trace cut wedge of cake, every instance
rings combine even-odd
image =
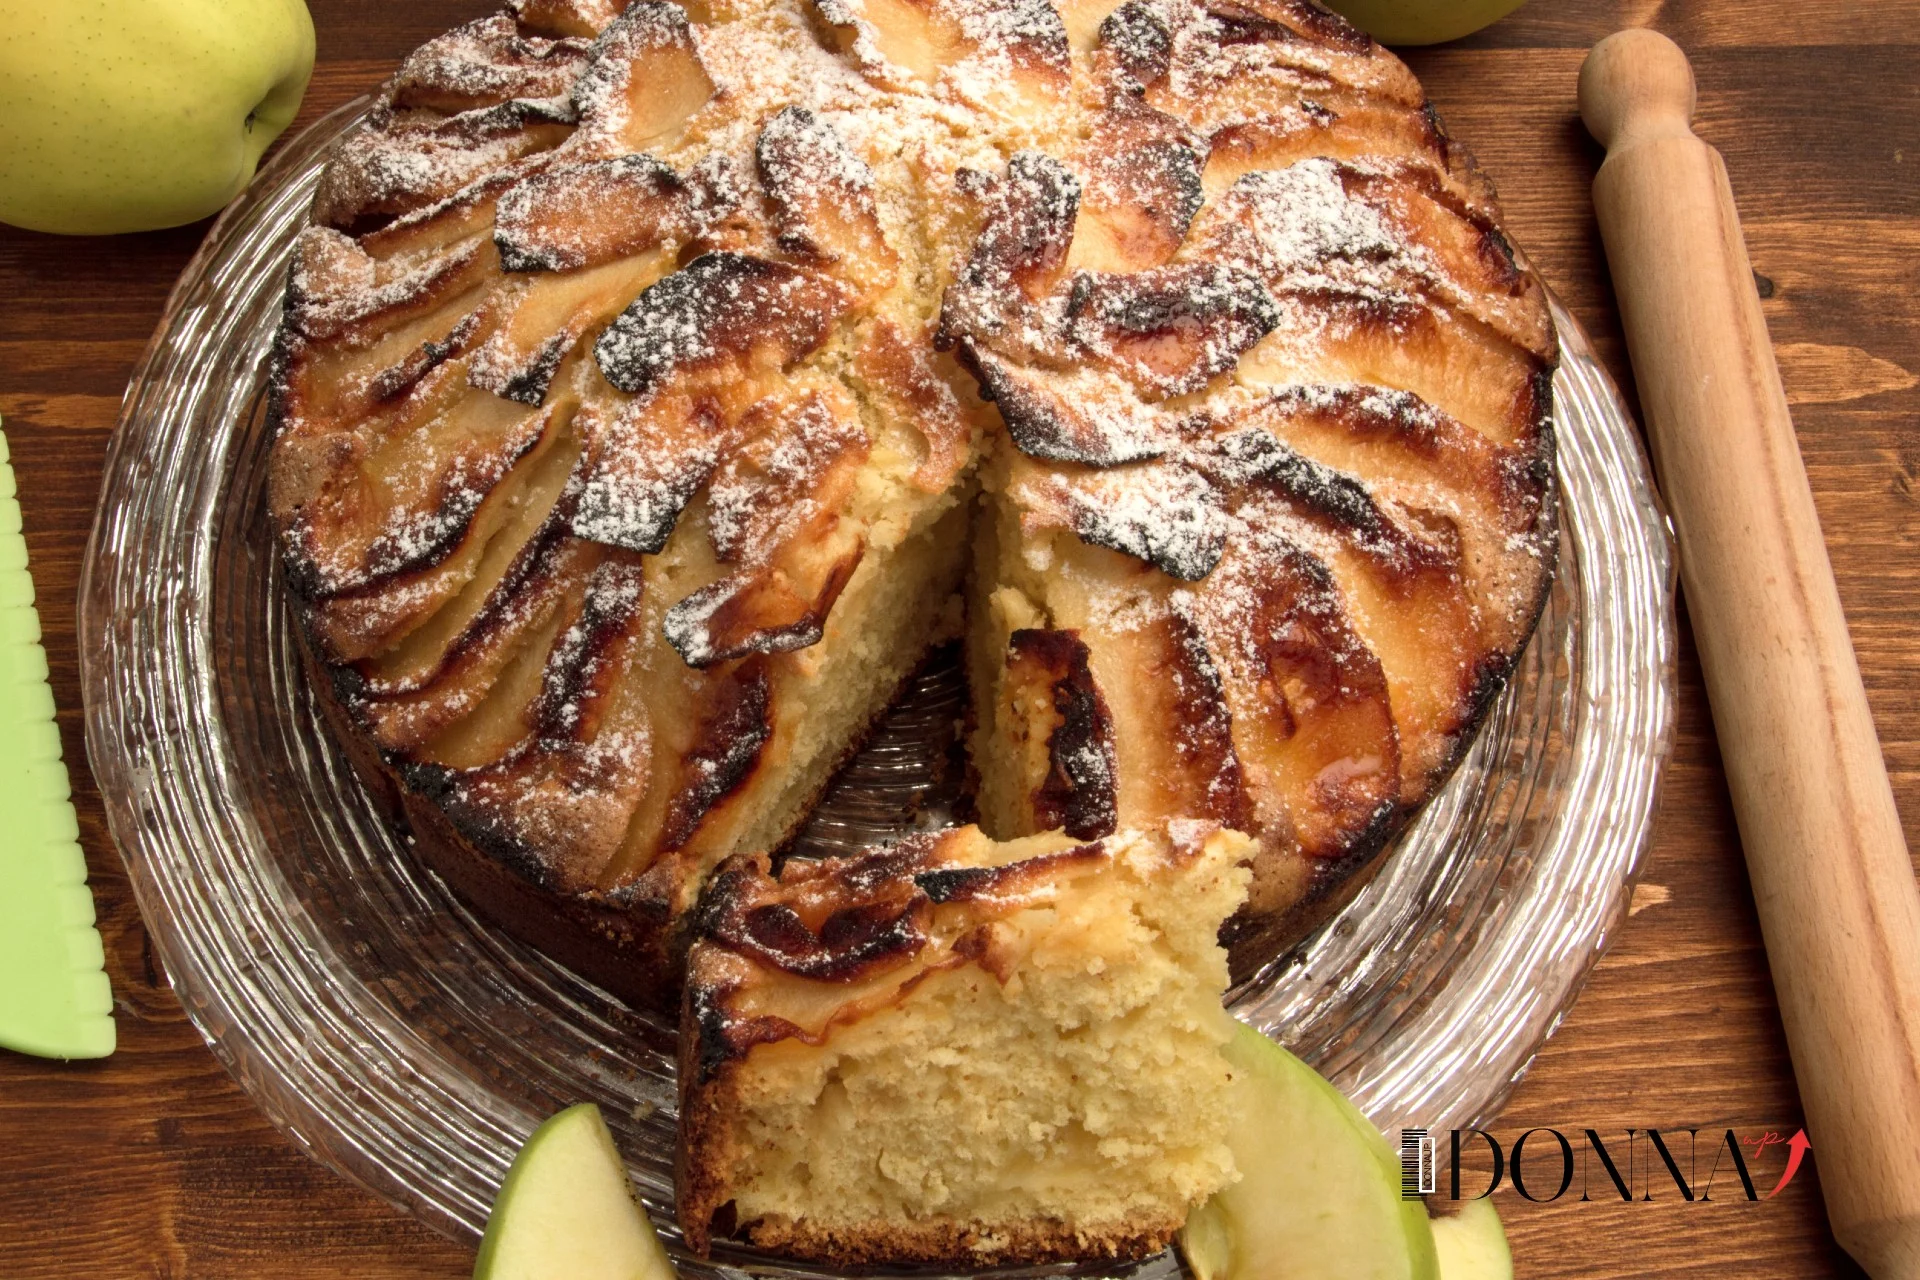
[[[682,1022],[677,1210],[688,1243],[703,1252],[714,1234],[737,1233],[766,1249],[838,1265],[923,1262],[961,1267],[1147,1255],[1164,1248],[1191,1210],[1235,1176],[1226,1144],[1230,1071],[1221,1052],[1233,1026],[1220,1004],[1228,967],[1216,935],[1244,897],[1249,841],[1209,823],[1180,821],[1085,843],[1055,833],[997,844],[969,826],[840,860],[789,860],[776,876],[763,856],[723,863],[699,905]]]

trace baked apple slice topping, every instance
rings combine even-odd
[[[1158,459],[1107,469],[1015,466],[1007,496],[1023,510],[1023,524],[1032,529],[1051,527],[1069,529],[1084,542],[1126,554],[1155,567],[1173,579],[1192,582],[1205,579],[1219,561],[1231,530],[1221,489],[1192,465],[1176,459]]]
[[[479,507],[507,473],[535,449],[550,426],[551,414],[464,392],[462,370],[457,364],[440,371],[384,422],[381,437],[369,433],[356,440],[358,457],[336,471],[290,515],[291,545],[306,549],[299,565],[290,567],[298,589],[312,596],[365,589],[395,575],[429,569],[452,554],[466,534]]]
[[[829,611],[863,558],[866,542],[863,524],[843,514],[870,445],[845,398],[822,388],[785,402],[763,401],[742,419],[747,439],[734,449],[708,488],[708,535],[719,562],[740,567],[670,607],[663,622],[668,640],[690,666],[703,667],[756,652],[773,653],[808,647],[820,641]]]
[[[551,40],[523,35],[511,16],[497,15],[462,25],[422,45],[408,56],[391,83],[391,103],[399,109],[421,108],[449,114],[500,104],[511,99],[568,99],[574,81],[585,64],[590,43],[580,39]]]
[[[492,230],[502,266],[509,272],[569,271],[598,265],[665,246],[677,246],[693,236],[702,224],[694,190],[667,166],[642,152],[614,158],[556,165],[521,181],[499,199]]]
[[[872,170],[849,149],[836,129],[808,110],[790,106],[778,112],[760,133],[754,151],[760,184],[772,209],[776,241],[781,250],[824,267],[871,291],[894,280],[900,261],[886,243],[874,202]]]
[[[689,119],[713,97],[714,85],[696,50],[686,11],[680,5],[659,0],[637,0],[603,30],[594,43],[590,60],[574,85],[571,98],[579,118],[579,129],[568,142],[568,153],[584,157],[611,157],[629,153],[658,151],[677,141]]]
[[[1366,831],[1382,824],[1401,794],[1400,739],[1382,665],[1353,629],[1337,583],[1324,564],[1294,541],[1270,532],[1235,546],[1204,587],[1181,601],[1211,656],[1232,726],[1237,759],[1249,778],[1254,818],[1263,841],[1284,843],[1312,859],[1351,852]]]
[[[1279,310],[1258,278],[1244,269],[1208,262],[1174,264],[1131,273],[1079,272],[1072,277],[1065,300],[1063,333],[1082,361],[1110,369],[1130,383],[1143,399],[1164,400],[1198,391],[1219,375],[1235,369],[1242,354],[1279,323]]]
[[[1349,27],[1336,32],[1329,24],[1339,22],[1312,4],[1265,0],[1242,4],[1227,0],[1208,0],[1170,22],[1164,74],[1143,82],[1146,102],[1209,133],[1225,126],[1266,117],[1296,104],[1303,95],[1349,90],[1370,99],[1418,108],[1426,101],[1417,81],[1399,60]]]
[[[1268,116],[1220,128],[1211,135],[1203,179],[1206,195],[1214,198],[1250,172],[1285,169],[1303,161],[1319,158],[1377,165],[1418,165],[1444,186],[1452,200],[1476,218],[1494,218],[1491,186],[1444,133],[1431,106],[1411,107],[1382,103],[1337,92],[1316,95]]]
[[[1011,632],[1007,648],[996,727],[1015,751],[1024,754],[1029,772],[1021,830],[1028,833],[1061,829],[1076,839],[1094,839],[1111,833],[1117,824],[1116,767],[1112,715],[1089,669],[1089,647],[1071,630],[1024,628]]]
[[[703,487],[719,463],[725,430],[715,405],[678,394],[660,394],[614,408],[589,404],[576,419],[585,443],[583,490],[571,524],[577,536],[647,554],[663,551],[685,507]]]
[[[596,37],[626,8],[625,0],[507,0],[507,8],[524,28],[551,36]]]
[[[347,230],[364,229],[448,200],[475,182],[494,179],[501,171],[531,157],[542,156],[573,136],[576,116],[567,101],[515,99],[449,116],[423,111],[376,110],[363,130],[343,144],[324,174],[316,192],[313,215],[317,223]]]
[[[1203,202],[1202,169],[1207,154],[1204,140],[1177,120],[1147,106],[1129,93],[1113,93],[1089,125],[1090,135],[1074,158],[1085,180],[1070,257],[1072,266],[1111,271],[1136,271],[1165,264],[1180,246]]]
[[[630,394],[644,394],[678,375],[707,370],[722,362],[733,365],[732,377],[764,370],[777,371],[817,349],[849,299],[846,287],[825,276],[795,266],[732,252],[708,252],[648,288],[613,321],[594,346],[596,360],[608,383]]]
[[[513,280],[498,290],[493,300],[494,328],[472,355],[468,379],[474,386],[501,398],[531,405],[542,404],[563,364],[588,336],[599,331],[645,287],[659,278],[668,263],[663,255],[641,254],[568,273],[539,273],[527,279]]]
[[[975,105],[996,106],[1014,118],[1036,119],[1065,105],[1071,78],[1068,38],[1059,13],[1048,0],[814,0],[816,11],[872,79],[890,88],[940,87]]]

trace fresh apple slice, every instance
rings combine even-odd
[[[1489,1199],[1464,1201],[1457,1212],[1435,1217],[1431,1221],[1441,1280],[1513,1280],[1514,1272],[1510,1251],[1499,1216]]]
[[[1197,1280],[1436,1280],[1440,1268],[1424,1202],[1401,1199],[1399,1161],[1383,1136],[1352,1104],[1312,1069],[1256,1031],[1240,1025],[1224,1051],[1235,1072],[1237,1120],[1229,1140],[1242,1177],[1193,1213],[1181,1235],[1182,1249]]]
[[[476,1280],[676,1280],[676,1272],[652,1227],[631,1196],[625,1167],[596,1105],[587,1102],[564,1110],[541,1124],[518,1154],[500,1191],[483,1237],[474,1273]]]

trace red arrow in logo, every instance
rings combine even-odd
[[[1799,1129],[1789,1141],[1790,1153],[1786,1167],[1779,1181],[1766,1198],[1770,1199],[1779,1194],[1785,1188],[1795,1175],[1811,1145],[1804,1129]]]

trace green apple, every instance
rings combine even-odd
[[[313,67],[315,30],[303,0],[0,0],[0,222],[62,234],[108,234],[181,225],[205,217],[228,203],[249,181],[263,152],[295,116]]]
[[[1440,1266],[1424,1201],[1401,1199],[1399,1160],[1382,1134],[1343,1095],[1304,1063],[1254,1030],[1240,1025],[1225,1051],[1235,1075],[1236,1124],[1229,1139],[1242,1178],[1195,1211],[1181,1234],[1181,1247],[1197,1280],[1436,1280]]]
[[[632,1197],[625,1167],[596,1105],[575,1105],[549,1119],[533,1133],[512,1164],[485,1229],[475,1269],[475,1280],[676,1280],[676,1273],[658,1237]]]
[[[1426,45],[1457,39],[1489,25],[1518,8],[1525,0],[1322,0],[1327,5],[1382,42],[1391,45]]]
[[[1436,1217],[1431,1222],[1438,1257],[1441,1280],[1513,1280],[1512,1258],[1500,1219],[1490,1200],[1480,1199],[1462,1203],[1458,1212]]]

